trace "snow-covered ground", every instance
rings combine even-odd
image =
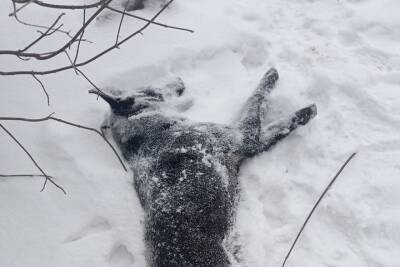
[[[147,85],[166,76],[181,76],[187,87],[186,98],[193,101],[193,106],[182,115],[197,121],[232,122],[264,72],[273,65],[280,73],[280,82],[272,96],[271,117],[279,117],[311,103],[317,103],[319,114],[309,125],[298,130],[270,151],[246,163],[241,174],[242,195],[235,229],[240,235],[243,261],[240,266],[279,266],[311,207],[340,166],[352,152],[359,152],[321,204],[301,238],[287,266],[345,266],[400,267],[400,39],[400,0],[234,0],[226,1],[204,0],[177,0],[157,21],[193,29],[194,34],[153,26],[136,38],[82,70],[101,87],[133,88],[137,85]],[[67,190],[66,196],[50,185],[40,194],[42,180],[35,178],[0,179],[0,267],[68,266],[83,267],[111,266],[116,267],[145,266],[142,222],[143,214],[131,183],[131,173],[125,173],[107,145],[97,135],[52,122],[38,124],[3,122],[31,151],[41,166]],[[71,71],[40,77],[50,94],[51,107],[47,107],[39,84],[30,76],[0,77],[0,116],[43,117],[54,111],[61,118],[94,127],[99,126],[108,110],[107,104],[86,93],[91,85]],[[0,50],[23,47],[38,34],[32,29],[28,29],[8,17],[12,1],[0,1]],[[88,31],[86,37],[96,43],[83,43],[80,59],[86,58],[114,42],[120,16],[105,16]],[[4,133],[0,133],[0,173],[38,173],[24,153]],[[59,59],[51,62],[19,62],[8,56],[0,56],[0,70],[45,69],[69,63],[62,54]],[[31,22],[49,24],[58,14],[33,5],[20,12],[20,16]],[[67,12],[64,21],[67,27],[77,30],[82,20],[81,11]],[[120,35],[125,36],[142,25],[139,21],[126,18]],[[62,35],[54,35],[47,44],[36,48],[45,51],[63,43]],[[155,5],[136,13],[150,18],[159,8]]]

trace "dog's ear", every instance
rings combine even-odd
[[[181,96],[184,92],[186,88],[184,83],[183,80],[179,77],[176,78],[176,79],[166,85],[166,89],[167,87],[171,92],[173,94],[177,96]]]
[[[93,90],[89,90],[89,93],[97,95],[107,102],[110,106],[114,114],[124,116],[128,116],[136,100],[132,97],[123,98],[110,96],[99,90],[97,90],[91,89]]]

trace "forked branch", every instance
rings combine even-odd
[[[0,128],[2,128],[4,132],[6,132],[11,138],[27,155],[31,160],[40,172],[42,173],[43,177],[45,177],[45,180],[42,187],[41,192],[45,189],[47,182],[49,181],[55,186],[59,189],[65,194],[66,194],[66,192],[63,187],[62,187],[55,182],[54,182],[53,178],[45,173],[44,171],[36,161],[29,151],[25,148],[17,138],[6,128],[1,124],[0,123]]]
[[[122,159],[119,155],[117,151],[114,147],[101,131],[94,128],[82,125],[61,119],[53,116],[53,113],[45,117],[37,119],[16,117],[0,117],[0,121],[17,121],[37,123],[37,122],[54,121],[71,126],[92,132],[98,134],[107,144],[111,148],[124,170],[127,171],[127,169]],[[43,191],[46,186],[47,182],[49,181],[54,185],[61,190],[66,194],[66,192],[61,186],[54,182],[53,178],[45,173],[41,167],[38,164],[31,154],[18,140],[14,135],[1,124],[0,123],[0,128],[2,128],[20,147],[29,156],[31,160],[39,170],[45,178],[46,178],[41,191]]]
[[[82,125],[68,121],[55,117],[53,117],[53,113],[45,117],[36,119],[29,118],[15,117],[0,117],[0,121],[15,121],[32,122],[36,122],[55,121],[64,124],[68,125],[85,130],[90,131],[99,135],[108,145],[111,148],[118,159],[121,165],[126,172],[128,170],[127,169],[117,151],[114,147],[103,134],[100,130],[90,127]]]

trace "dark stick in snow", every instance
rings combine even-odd
[[[300,230],[297,235],[292,245],[283,262],[282,267],[284,267],[292,252],[297,242],[306,226],[311,218],[311,217],[318,206],[329,190],[335,182],[338,177],[347,165],[357,153],[353,153],[346,161],[341,167],[334,177],[325,189],[312,209],[308,215]]]

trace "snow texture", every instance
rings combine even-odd
[[[281,77],[277,89],[272,93],[269,117],[279,118],[310,103],[317,103],[319,114],[312,123],[302,128],[269,151],[247,162],[240,173],[241,195],[235,229],[242,266],[279,266],[304,219],[321,192],[346,158],[356,150],[358,154],[341,176],[316,212],[289,261],[287,266],[341,266],[396,267],[400,265],[400,214],[400,163],[400,104],[400,16],[400,2],[396,0],[323,0],[257,0],[247,1],[178,0],[159,18],[160,22],[191,28],[196,32],[191,34],[154,26],[135,39],[83,69],[87,75],[102,87],[111,87],[126,90],[155,83],[169,77],[181,76],[189,90],[178,105],[183,108],[180,114],[192,120],[228,124],[238,117],[244,104],[263,73],[272,66],[278,69]],[[12,178],[0,180],[0,266],[75,266],[79,267],[110,266],[145,266],[143,212],[132,185],[132,174],[124,172],[107,146],[98,136],[52,122],[33,124],[6,122],[6,126],[27,146],[41,165],[66,188],[67,197],[51,186],[40,194],[41,179]],[[0,77],[0,116],[41,117],[55,111],[57,116],[97,128],[109,110],[107,105],[86,93],[90,87],[84,79],[69,71],[41,78],[51,96],[51,107],[47,107],[39,86],[31,76]],[[33,30],[26,34],[26,28],[10,19],[11,1],[0,1],[0,49],[23,47],[38,34]],[[114,42],[120,16],[106,13],[86,35],[97,44],[83,43],[80,59],[96,53],[96,47],[105,47]],[[31,162],[5,134],[0,134],[0,173],[32,173],[36,171]],[[43,69],[69,63],[62,57],[51,62],[20,62],[3,55],[0,62],[1,70],[31,69],[38,65]],[[56,17],[55,13],[33,6],[20,13],[26,20],[47,25]],[[68,12],[64,22],[76,30],[82,21],[81,12]],[[126,18],[120,35],[125,36],[142,25],[137,21]],[[55,35],[48,43],[37,47],[41,52],[63,43],[61,35]],[[135,13],[148,17],[158,11],[157,3]]]

